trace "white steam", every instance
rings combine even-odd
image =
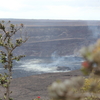
[[[100,38],[100,28],[97,26],[90,26],[87,28],[91,31],[92,35],[89,37],[94,38],[96,38],[94,39]]]
[[[80,68],[82,59],[79,57],[77,57],[73,55],[66,56],[60,57],[59,54],[58,56],[56,52],[54,52],[51,57],[52,58],[35,58],[35,59],[33,58],[29,59],[27,58],[26,60],[22,60],[16,63],[20,66],[18,68],[16,65],[15,69],[21,69],[27,71],[32,71],[38,73],[36,74],[45,73],[60,72],[64,72],[64,71],[66,72],[72,70],[78,69]]]

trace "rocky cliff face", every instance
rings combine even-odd
[[[67,27],[63,26],[64,27],[60,26],[62,27],[28,27],[26,28],[27,32],[30,37],[26,44],[25,44],[20,48],[16,51],[20,51],[19,54],[20,52],[25,54],[29,56],[40,57],[49,57],[53,54],[52,53],[56,52],[57,54],[63,56],[61,55],[66,55],[75,53],[74,51],[76,50],[77,53],[77,50],[81,48],[81,47],[92,43],[98,38],[99,38],[99,34],[98,34],[100,27],[94,26],[65,26]],[[96,34],[94,33],[93,35],[93,30],[97,30],[97,36],[95,37]],[[91,29],[88,28],[91,27]]]
[[[12,21],[12,23],[16,24],[20,24],[21,23],[25,24],[25,27],[23,31],[22,30],[23,35],[22,33],[23,37],[25,32],[29,38],[29,40],[19,48],[17,48],[17,50],[15,52],[16,56],[18,54],[24,54],[28,56],[41,57],[50,57],[55,51],[58,55],[63,56],[61,55],[66,55],[70,54],[77,53],[78,49],[80,49],[82,46],[90,44],[94,42],[100,37],[100,21],[84,21],[60,20],[27,20],[19,19],[21,20],[14,19],[10,19]],[[6,21],[9,20],[7,18]]]

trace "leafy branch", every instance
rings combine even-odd
[[[12,75],[13,61],[16,60],[18,61],[22,58],[26,56],[24,55],[14,56],[13,52],[16,48],[20,46],[28,40],[28,39],[26,36],[24,40],[22,37],[20,37],[16,39],[15,39],[12,37],[16,34],[18,34],[18,33],[24,26],[23,24],[17,25],[11,24],[11,23],[9,20],[6,24],[5,21],[1,21],[0,24],[0,33],[1,31],[0,36],[0,46],[4,48],[5,51],[1,50],[0,53],[0,61],[3,65],[4,69],[6,69],[8,72],[2,75],[1,73],[0,76],[0,85],[7,90],[6,91],[4,94],[3,98],[0,100],[12,100],[12,97],[11,99],[10,94],[13,92],[11,91],[10,90],[10,84],[12,79]],[[15,41],[12,41],[13,40]]]

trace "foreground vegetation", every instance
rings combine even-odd
[[[81,71],[86,75],[89,77],[85,78],[87,77],[73,77],[70,79],[63,81],[65,82],[57,81],[51,84],[52,85],[48,87],[49,95],[51,99],[52,100],[100,100],[100,40],[98,40],[95,44],[85,47],[83,47],[80,51],[80,52],[84,59],[84,62],[82,62],[82,67]],[[25,56],[23,55],[15,56],[13,52],[16,48],[20,46],[27,41],[27,38],[23,39],[21,35],[22,34],[15,36],[18,38],[14,38],[14,34],[15,35],[20,33],[22,28],[23,28],[23,24],[18,25],[14,25],[10,23],[10,21],[6,23],[3,21],[1,21],[0,24],[0,46],[4,49],[1,49],[0,54],[0,61],[2,64],[5,70],[7,70],[7,72],[3,74],[0,74],[0,86],[5,90],[3,95],[0,99],[1,100],[12,100],[11,96],[9,95],[13,92],[10,90],[10,86],[12,79],[12,75],[13,61],[17,60],[18,61],[23,57]],[[36,99],[32,99],[34,100],[38,100],[42,99],[39,95]]]
[[[17,25],[11,24],[11,23],[9,20],[7,23],[3,21],[1,21],[0,24],[0,45],[2,48],[0,52],[0,61],[2,64],[4,69],[8,71],[7,72],[3,74],[0,74],[0,83],[1,87],[5,89],[5,91],[2,98],[0,98],[2,100],[12,100],[12,97],[11,99],[10,94],[13,92],[10,90],[10,86],[12,79],[12,73],[13,63],[16,59],[18,62],[21,58],[25,56],[26,55],[16,55],[15,57],[13,51],[18,47],[20,46],[27,41],[27,38],[23,39],[22,38],[20,31],[21,32],[22,27],[23,29],[23,24]],[[15,35],[17,34],[16,38],[14,38],[14,34]],[[20,36],[18,34],[20,33]]]
[[[87,47],[83,47],[80,51],[80,52],[84,59],[84,62],[82,62],[82,67],[81,71],[86,75],[88,75],[88,78],[82,77],[74,77],[68,80],[66,80],[63,82],[57,82],[51,83],[53,84],[49,87],[48,91],[49,89],[49,94],[52,99],[53,97],[53,100],[100,100],[100,40],[98,40],[96,44],[91,45]]]

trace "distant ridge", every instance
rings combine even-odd
[[[69,20],[65,19],[67,20],[63,19],[65,20],[61,19],[23,19],[11,18],[0,18],[0,20],[4,20],[2,19],[7,20],[36,20],[41,21],[39,20],[44,21],[100,21],[100,20]]]
[[[39,26],[44,26],[42,27],[49,26],[100,26],[100,20],[59,20],[45,19],[20,19],[6,18],[0,18],[0,20],[2,20],[9,21],[9,20],[14,24],[18,24],[22,23],[27,26],[31,26],[33,27],[36,26],[34,27]]]

